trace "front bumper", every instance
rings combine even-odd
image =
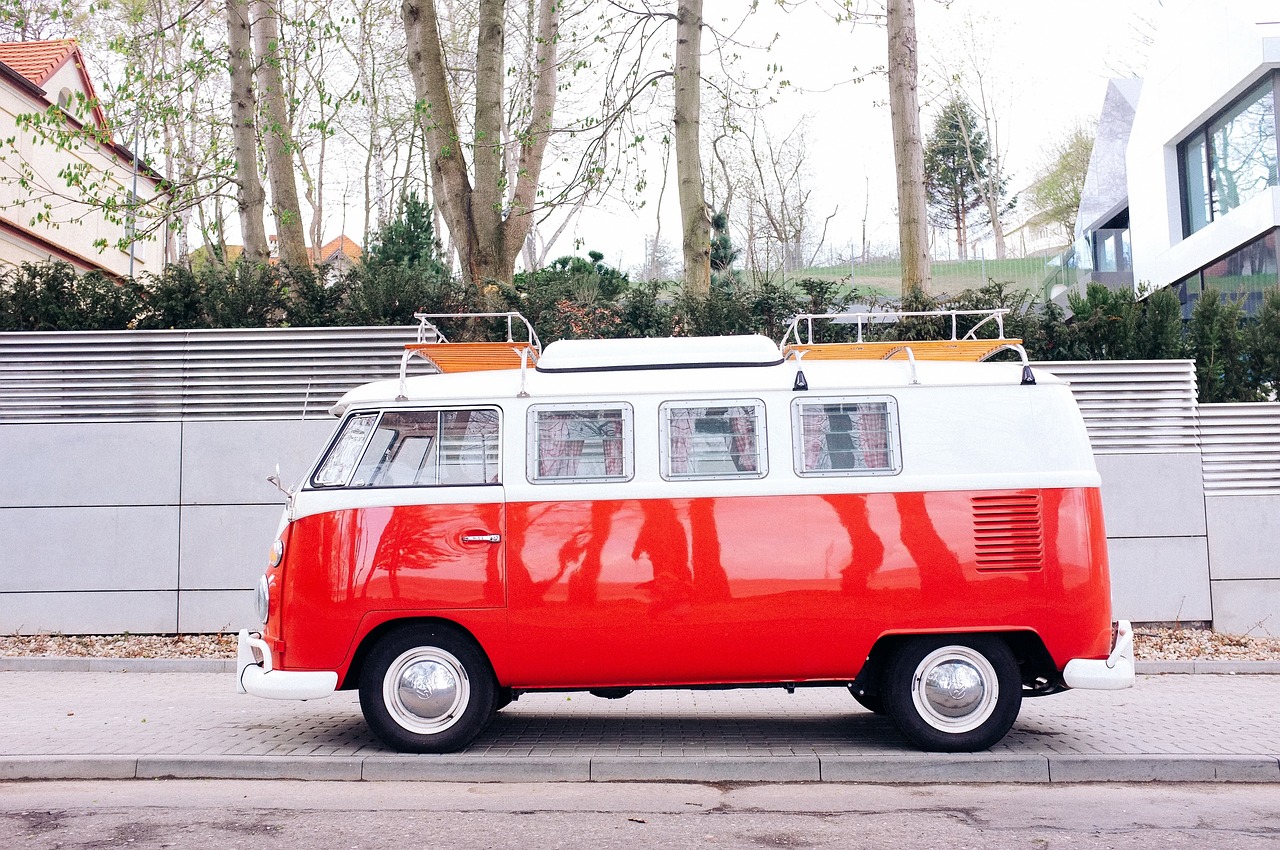
[[[237,669],[237,692],[272,699],[303,700],[324,698],[333,694],[337,690],[338,674],[332,671],[283,671],[273,669],[271,649],[258,633],[251,633],[246,629],[242,629],[238,636]]]
[[[1134,656],[1132,627],[1129,621],[1121,620],[1118,624],[1114,650],[1107,659],[1071,659],[1063,670],[1063,680],[1068,687],[1082,689],[1116,690],[1133,687],[1135,680]]]

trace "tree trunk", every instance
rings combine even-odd
[[[476,59],[474,160],[475,180],[473,185],[462,147],[440,37],[435,0],[404,0],[402,11],[407,37],[410,69],[431,164],[434,193],[468,281],[480,283],[491,280],[510,282],[529,227],[556,98],[557,78],[557,39],[561,0],[538,0],[536,65],[530,121],[518,134],[519,177],[508,204],[505,195],[501,134],[505,77],[503,54],[505,37],[503,0],[480,0],[477,15],[479,30]]]
[[[265,196],[257,168],[256,125],[256,101],[253,83],[253,65],[248,8],[249,0],[226,0],[228,29],[229,67],[231,82],[231,109],[238,190],[237,203],[245,256],[253,262],[266,263],[270,255],[264,222]]]
[[[293,159],[294,144],[282,76],[277,11],[270,3],[276,0],[255,0],[254,41],[257,49],[259,90],[266,125],[263,129],[262,140],[266,155],[267,172],[271,187],[271,206],[276,225],[280,261],[287,266],[304,267],[310,264],[296,183]]]
[[[710,290],[710,221],[706,205],[700,157],[700,48],[703,0],[680,0],[677,11],[677,40],[675,56],[675,91],[674,134],[679,203],[681,211],[685,293],[703,298]]]
[[[913,0],[887,0],[888,58],[891,121],[893,135],[899,216],[900,248],[902,271],[902,294],[930,292],[931,276],[927,226],[925,185],[917,90],[918,63]]]

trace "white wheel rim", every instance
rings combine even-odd
[[[992,664],[983,654],[967,646],[952,645],[936,649],[921,660],[913,675],[911,689],[913,703],[920,717],[929,725],[939,731],[956,734],[972,731],[987,721],[994,713],[999,696],[998,676]]]
[[[456,724],[470,702],[469,678],[462,663],[450,653],[435,647],[416,647],[403,653],[393,661],[384,677],[382,690],[383,700],[391,719],[409,732],[428,735],[441,733]]]

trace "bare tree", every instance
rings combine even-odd
[[[700,150],[702,0],[680,0],[677,11],[675,65],[674,145],[676,157],[677,183],[682,225],[682,247],[684,262],[684,288],[687,294],[703,296],[710,290],[710,220],[705,199]]]
[[[891,125],[893,134],[897,189],[903,296],[915,292],[930,292],[931,278],[925,184],[917,92],[918,58],[915,24],[914,0],[887,0],[888,56]]]
[[[257,134],[256,130],[257,104],[253,81],[253,57],[250,32],[249,0],[226,0],[228,33],[229,67],[231,82],[231,111],[238,188],[237,203],[245,254],[249,259],[264,263],[269,259],[270,251],[264,225],[265,195],[257,167]]]
[[[261,139],[266,155],[267,174],[271,185],[271,206],[276,225],[280,261],[286,265],[298,267],[310,264],[294,172],[294,142],[282,73],[278,10],[268,0],[253,0],[255,8],[254,34],[258,63],[257,67],[258,89],[264,121],[261,130]]]
[[[435,197],[462,262],[464,276],[473,282],[510,281],[529,227],[556,100],[557,76],[557,37],[561,4],[556,0],[538,0],[537,73],[529,122],[519,131],[513,155],[518,157],[518,179],[508,198],[503,157],[509,154],[501,143],[505,76],[504,45],[506,22],[503,0],[480,0],[477,8],[478,32],[475,54],[475,101],[473,134],[471,142],[472,161],[469,165],[441,40],[440,23],[435,0],[405,0],[402,10],[409,47],[409,65],[420,109],[420,117],[431,159]]]

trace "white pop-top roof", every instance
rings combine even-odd
[[[783,361],[782,351],[774,341],[762,335],[668,338],[561,340],[551,343],[539,359],[536,368],[542,372],[597,371],[652,368],[687,368],[723,366],[760,366],[777,365]]]
[[[522,375],[519,369],[420,375],[408,378],[402,390],[399,379],[376,381],[350,390],[331,410],[337,416],[352,406],[382,405],[399,401],[408,404],[461,403],[512,398],[523,392],[537,402],[593,396],[623,399],[631,395],[742,396],[753,393],[792,390],[798,366],[802,366],[811,393],[887,392],[909,387],[918,387],[1019,385],[1022,364],[922,361],[912,364],[904,360],[856,360],[784,361],[777,344],[763,336],[737,337],[618,340],[564,340],[549,344],[536,369],[531,367]],[[1034,375],[1039,384],[1062,384],[1055,376],[1038,370]]]

